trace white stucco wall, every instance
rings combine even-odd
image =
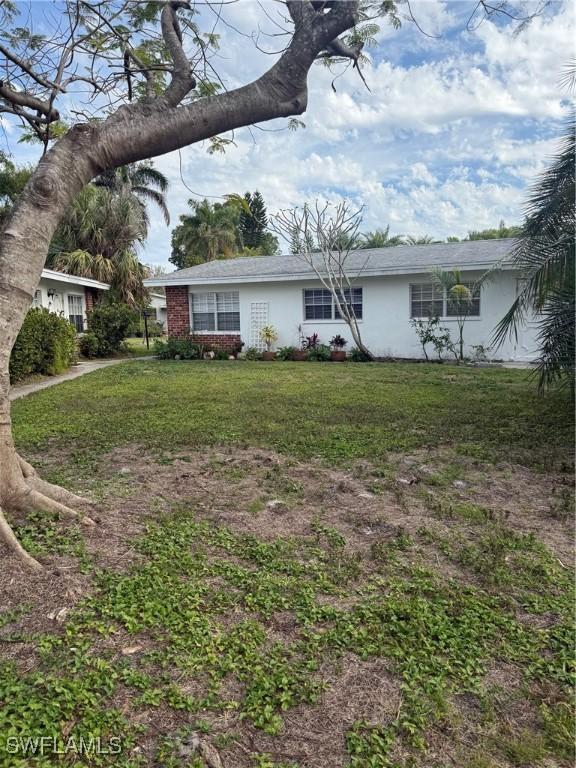
[[[33,306],[41,306],[48,309],[52,312],[59,314],[61,313],[68,318],[68,295],[81,296],[82,302],[82,314],[86,317],[86,303],[84,286],[76,284],[49,279],[41,278],[34,301]],[[51,291],[55,293],[51,296],[47,295]]]
[[[353,344],[349,329],[343,321],[304,320],[303,289],[322,287],[318,281],[293,281],[189,286],[191,292],[238,290],[240,301],[240,334],[247,348],[254,342],[250,337],[250,316],[252,303],[268,303],[268,321],[280,332],[277,347],[288,345],[299,346],[299,339],[317,332],[322,343],[328,343],[331,337],[338,333],[348,340],[348,350]],[[375,355],[414,358],[422,357],[421,347],[410,323],[410,283],[430,282],[429,274],[418,274],[357,279],[354,284],[363,289],[363,318],[360,324],[363,340],[367,346]],[[467,354],[471,354],[471,346],[481,344],[488,347],[495,326],[509,308],[516,297],[517,273],[506,270],[481,287],[480,317],[467,319],[464,332]],[[527,361],[536,357],[535,328],[531,326],[522,330],[517,343],[509,340],[491,354],[496,359]],[[458,332],[456,320],[447,318],[441,322],[452,330],[452,339],[457,340]],[[472,281],[480,276],[480,272],[463,272],[463,279]],[[433,350],[429,348],[429,355],[433,356]]]
[[[162,294],[150,293],[150,306],[155,310],[157,322],[161,323],[166,329],[167,320],[166,297]]]

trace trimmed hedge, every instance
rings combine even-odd
[[[33,374],[55,375],[66,371],[76,358],[76,329],[67,319],[44,308],[35,308],[28,311],[11,353],[9,368],[11,381],[16,381]]]

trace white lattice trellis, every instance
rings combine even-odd
[[[267,302],[251,302],[250,319],[250,323],[249,346],[255,348],[260,351],[264,351],[267,347],[260,337],[260,332],[261,328],[268,324],[269,310],[269,306]]]

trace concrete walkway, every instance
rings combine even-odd
[[[72,366],[70,370],[65,373],[47,378],[40,381],[21,385],[17,385],[11,388],[9,396],[10,400],[15,400],[56,385],[66,381],[72,380],[91,372],[117,364],[129,361],[150,359],[150,357],[134,357],[130,358],[122,358],[110,360],[81,362],[76,365]]]

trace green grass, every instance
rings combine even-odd
[[[18,625],[26,607],[0,611],[0,733],[5,737],[53,736],[61,748],[70,739],[98,737],[106,747],[114,736],[122,739],[122,753],[59,757],[51,753],[25,758],[0,749],[0,768],[49,768],[60,765],[100,768],[206,768],[206,761],[187,747],[193,734],[201,734],[222,752],[225,766],[242,730],[248,728],[250,745],[263,733],[279,748],[251,752],[241,765],[257,768],[299,768],[281,746],[287,713],[322,703],[326,668],[338,669],[350,654],[364,662],[384,659],[401,701],[394,715],[381,722],[349,721],[337,738],[348,768],[440,768],[438,735],[458,745],[462,718],[470,718],[458,764],[472,768],[569,765],[574,727],[571,693],[574,680],[572,575],[534,535],[513,531],[504,515],[466,499],[451,486],[460,475],[458,465],[446,464],[428,477],[435,496],[388,486],[387,453],[442,447],[490,462],[517,461],[539,470],[568,468],[571,458],[570,405],[563,394],[540,400],[523,372],[426,365],[348,365],[272,363],[189,363],[146,361],[118,365],[13,403],[14,430],[19,447],[36,454],[62,452],[71,476],[86,481],[99,457],[115,447],[135,443],[156,452],[160,466],[196,446],[258,446],[347,466],[354,459],[368,459],[374,471],[370,481],[385,506],[392,487],[402,498],[402,509],[427,515],[429,526],[375,538],[361,555],[327,514],[310,515],[306,534],[261,538],[212,521],[187,500],[172,504],[171,512],[156,517],[131,545],[139,559],[128,568],[97,568],[83,541],[81,527],[60,522],[54,515],[34,514],[16,530],[26,547],[38,557],[51,554],[70,558],[91,580],[92,588],[67,617],[61,632],[25,638]],[[265,513],[266,492],[306,509],[307,479],[274,464],[257,476],[252,466],[229,464],[208,456],[213,474],[253,518]],[[40,663],[22,670],[2,658],[3,643],[32,642]],[[486,682],[486,674],[500,665],[517,670],[520,682],[498,695]],[[524,700],[532,716],[530,729],[513,719],[513,697]],[[252,473],[261,497],[243,499],[240,483]],[[559,525],[568,503],[560,495],[550,523]],[[157,738],[144,754],[131,750],[142,738]],[[291,629],[280,635],[275,619],[288,615]],[[461,714],[456,703],[464,696],[475,705]],[[177,725],[164,730],[142,724],[168,721]],[[452,567],[449,576],[442,567],[440,557]],[[140,650],[124,654],[126,645]]]
[[[168,447],[231,444],[267,447],[304,458],[318,456],[332,463],[365,457],[376,463],[385,460],[387,452],[451,445],[464,454],[491,461],[512,461],[545,469],[558,466],[571,452],[571,410],[566,394],[539,398],[523,370],[475,370],[453,366],[394,364],[323,364],[224,362],[160,362],[151,360],[112,367],[19,401],[12,406],[16,442],[24,449],[40,449],[45,445],[67,448],[73,445],[77,457],[90,460],[123,443],[140,443],[159,453]]]
[[[149,348],[147,348],[145,340],[143,337],[129,337],[124,340],[124,344],[127,348],[130,354],[137,356],[154,355],[154,338],[149,338]]]

